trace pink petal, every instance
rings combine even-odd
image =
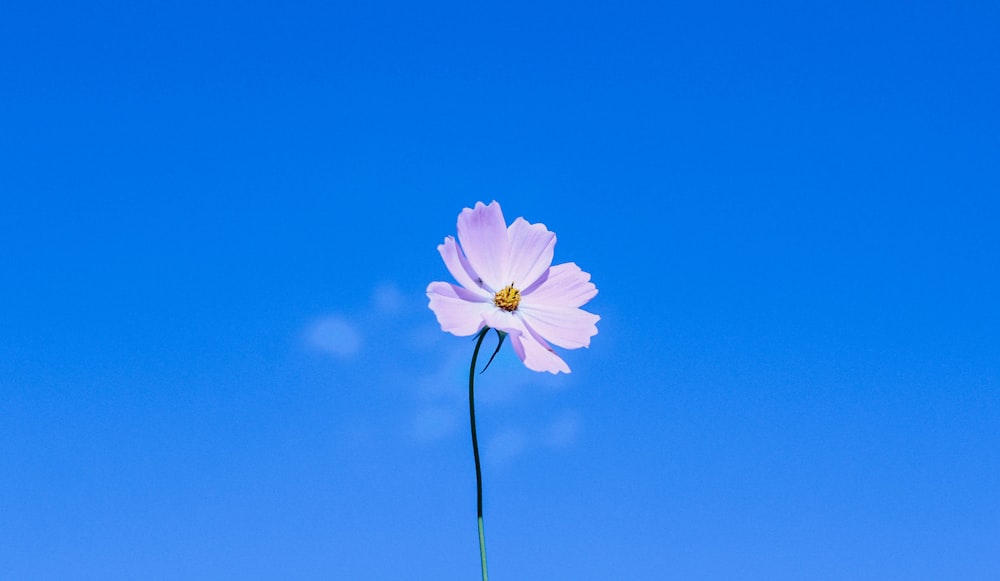
[[[508,254],[508,240],[506,224],[499,204],[495,201],[487,206],[478,201],[473,209],[466,208],[459,214],[457,226],[458,239],[473,271],[478,274],[487,290],[492,294],[510,283],[504,279]]]
[[[442,330],[458,336],[467,336],[476,333],[484,327],[483,312],[497,309],[492,303],[482,299],[473,292],[461,287],[445,282],[432,282],[427,288],[430,309],[434,312]]]
[[[582,270],[574,263],[565,263],[551,267],[538,283],[522,291],[522,305],[529,305],[533,307],[581,307],[598,293],[594,284],[590,282],[590,275]]]
[[[552,261],[556,236],[542,224],[531,224],[522,218],[517,218],[508,229],[510,252],[507,275],[504,279],[505,284],[513,283],[516,288],[523,289],[527,288],[537,280],[549,267]]]
[[[552,349],[542,338],[529,327],[520,316],[497,309],[484,313],[483,318],[489,327],[502,330],[510,335],[511,343],[516,353],[528,369],[536,371],[546,371],[554,374],[560,372],[570,373],[570,368]]]
[[[549,307],[532,307],[522,303],[517,310],[528,326],[544,339],[560,347],[571,349],[590,346],[590,338],[597,334],[596,322],[600,320],[600,317],[576,307],[553,308]]]
[[[492,298],[492,294],[482,288],[481,283],[478,279],[478,275],[473,271],[460,247],[458,245],[453,237],[447,236],[443,244],[438,246],[438,250],[442,257],[449,271],[452,275],[463,287],[480,295],[487,299]]]
[[[525,331],[523,325],[520,321],[517,316],[510,312],[494,307],[481,315],[486,325],[494,329],[498,329],[507,333],[521,333]]]
[[[516,352],[529,369],[540,372],[545,371],[555,374],[559,372],[570,373],[570,369],[564,360],[560,358],[544,340],[531,333],[529,328],[529,333],[517,335],[511,335],[512,344]]]

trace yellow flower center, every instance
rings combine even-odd
[[[521,297],[520,291],[511,285],[508,285],[496,293],[493,301],[496,306],[506,311],[511,312],[516,310],[519,304]]]

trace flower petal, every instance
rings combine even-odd
[[[548,344],[529,329],[528,333],[515,336],[511,334],[512,344],[524,363],[529,369],[540,372],[545,371],[555,374],[559,372],[570,373],[570,368],[563,359],[558,356]]]
[[[517,310],[528,326],[544,339],[560,347],[571,349],[590,346],[590,338],[597,334],[596,322],[600,320],[599,316],[575,307],[552,308],[548,307],[533,307],[523,304]]]
[[[551,267],[537,283],[526,289],[522,290],[522,305],[534,307],[579,307],[586,303],[598,293],[594,284],[590,282],[590,275],[582,270],[574,263],[565,263]]]
[[[447,236],[443,244],[437,247],[451,275],[465,288],[488,299],[492,297],[491,293],[482,288],[482,284],[474,270],[470,266],[464,254],[453,237]]]
[[[540,336],[531,329],[520,316],[498,309],[493,309],[483,315],[484,320],[488,326],[506,332],[510,336],[511,342],[516,354],[529,369],[536,371],[546,371],[554,374],[560,372],[570,373],[570,369],[567,365]]]
[[[458,218],[457,229],[459,241],[473,271],[478,274],[487,290],[492,294],[510,282],[505,280],[507,258],[509,253],[507,227],[499,204],[494,201],[487,206],[478,201],[474,209],[464,208]]]
[[[432,282],[427,288],[430,309],[434,312],[442,330],[458,336],[467,336],[476,333],[484,327],[483,312],[497,309],[494,305],[478,296],[473,291],[445,282]]]
[[[509,257],[506,276],[503,280],[505,284],[513,283],[515,288],[522,289],[528,288],[532,284],[548,269],[552,261],[556,236],[542,224],[531,224],[522,218],[518,218],[508,227],[509,251]]]

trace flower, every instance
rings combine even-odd
[[[551,266],[556,236],[542,224],[532,224],[519,217],[508,227],[499,204],[494,201],[488,205],[478,202],[473,209],[466,208],[460,213],[457,223],[458,243],[449,235],[438,248],[447,268],[459,285],[443,282],[432,282],[427,288],[430,309],[434,312],[442,330],[458,336],[474,335],[487,326],[508,334],[516,354],[530,370],[570,373],[568,365],[553,350],[549,343],[568,349],[589,347],[591,337],[597,333],[596,322],[601,318],[580,308],[598,293],[589,276],[573,262]]]

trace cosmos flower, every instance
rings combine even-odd
[[[580,308],[598,293],[588,274],[572,262],[551,266],[556,238],[543,224],[532,224],[519,217],[508,227],[499,204],[494,201],[488,205],[478,202],[473,209],[465,208],[459,216],[457,226],[458,242],[449,235],[438,249],[449,271],[459,285],[443,282],[432,282],[427,289],[429,304],[443,330],[458,336],[473,335],[487,327],[507,333],[517,355],[530,370],[570,373],[568,365],[553,350],[550,344],[569,349],[589,346],[591,337],[597,333],[596,322],[601,318]]]

